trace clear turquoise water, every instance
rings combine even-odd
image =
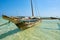
[[[6,25],[0,26],[0,40],[60,40],[60,21],[58,20],[42,20],[42,22],[36,26],[23,31],[20,31],[15,24],[11,22],[7,24]],[[4,24],[5,23],[9,21],[7,20],[5,20],[0,17],[0,25]]]

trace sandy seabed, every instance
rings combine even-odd
[[[0,40],[60,40],[60,22],[59,24],[60,21],[58,20],[42,20],[42,22],[36,26],[22,31],[20,31],[20,28],[19,30],[15,24],[11,22],[5,25],[1,26],[0,27]],[[5,23],[9,21],[7,20],[3,20],[5,19],[0,18],[0,25]]]

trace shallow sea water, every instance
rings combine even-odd
[[[60,21],[58,20],[42,20],[42,22],[34,27],[27,29],[23,31],[20,31],[20,28],[19,30],[15,24],[11,22],[5,25],[1,26],[0,27],[0,40],[60,40]],[[1,25],[5,23],[9,21],[7,20],[5,20],[0,17],[0,25]]]

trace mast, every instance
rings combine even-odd
[[[32,0],[30,0],[31,2],[31,7],[32,13],[32,17],[34,17],[34,13],[33,8]]]

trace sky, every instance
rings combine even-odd
[[[9,16],[31,16],[32,12],[31,14],[31,7],[30,0],[0,0],[0,16],[3,14]],[[48,17],[60,17],[60,0],[32,0],[33,4],[34,14],[35,16]]]

